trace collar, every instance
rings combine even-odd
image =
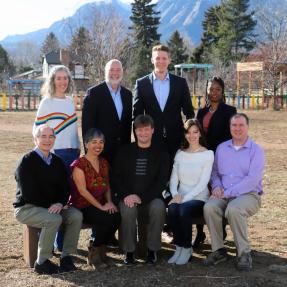
[[[156,75],[154,71],[152,73],[152,80],[154,81],[155,80],[159,80]],[[163,81],[168,80],[170,79],[169,75],[168,71]]]
[[[248,137],[246,141],[241,147],[242,148],[251,148],[252,142],[250,138]],[[233,139],[229,140],[227,144],[229,147],[233,147],[234,149],[234,145],[232,140]]]
[[[49,165],[50,165],[52,159],[52,155],[53,154],[49,153],[48,157],[45,157],[45,156],[42,152],[38,147],[35,147],[34,150],[45,162],[46,163]]]
[[[121,90],[121,86],[119,85],[116,91],[113,90],[111,86],[107,81],[106,84],[111,94],[115,94],[113,93],[118,94]]]

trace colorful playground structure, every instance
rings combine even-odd
[[[248,62],[244,63],[237,63],[236,74],[236,87],[225,92],[226,100],[227,103],[240,109],[264,109],[268,108],[287,109],[287,89],[286,85],[282,84],[278,96],[273,97],[269,90],[264,85],[264,65],[260,62]],[[43,80],[35,79],[9,79],[7,83],[0,88],[0,111],[28,111],[37,109],[41,99],[40,92]],[[175,66],[175,74],[186,77],[190,88],[193,106],[197,109],[204,105],[204,97],[201,91],[205,91],[206,80],[209,78],[213,65],[211,64],[179,64]],[[81,110],[85,91],[79,91],[72,96],[77,110]],[[287,64],[281,72],[280,70],[279,79],[282,83],[287,83],[286,77],[287,71]]]

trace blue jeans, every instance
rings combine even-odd
[[[168,206],[168,215],[170,223],[174,238],[174,244],[180,247],[189,248],[191,247],[192,235],[192,218],[199,217],[203,216],[203,207],[205,203],[204,201],[196,200],[192,200],[187,202],[179,204],[174,203]]]
[[[75,149],[69,148],[67,149],[55,149],[54,152],[57,156],[61,158],[65,166],[69,176],[71,175],[71,170],[70,166],[73,162],[74,160],[78,159],[80,154],[80,150],[79,149]]]
[[[75,160],[79,157],[80,153],[80,150],[78,149],[73,149],[70,148],[66,149],[55,149],[54,152],[57,156],[61,158],[64,164],[67,171],[69,178],[71,175],[71,170],[70,166],[74,160]],[[59,250],[60,251],[62,250],[63,246],[63,240],[64,234],[63,229],[62,231],[60,227],[56,235],[56,238],[54,244],[54,248]]]

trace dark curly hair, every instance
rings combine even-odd
[[[205,98],[206,106],[209,107],[210,105],[210,101],[208,91],[208,86],[212,84],[214,82],[218,83],[221,88],[222,88],[222,101],[225,102],[225,95],[224,91],[225,85],[223,79],[217,76],[215,76],[207,80],[206,87],[206,91]]]

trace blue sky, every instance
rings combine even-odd
[[[1,16],[0,17],[1,21],[0,30],[0,40],[4,39],[7,35],[23,34],[43,28],[49,27],[53,22],[72,15],[79,7],[86,3],[98,1],[101,0],[3,0],[0,5]],[[128,3],[132,2],[132,0],[119,0]]]

